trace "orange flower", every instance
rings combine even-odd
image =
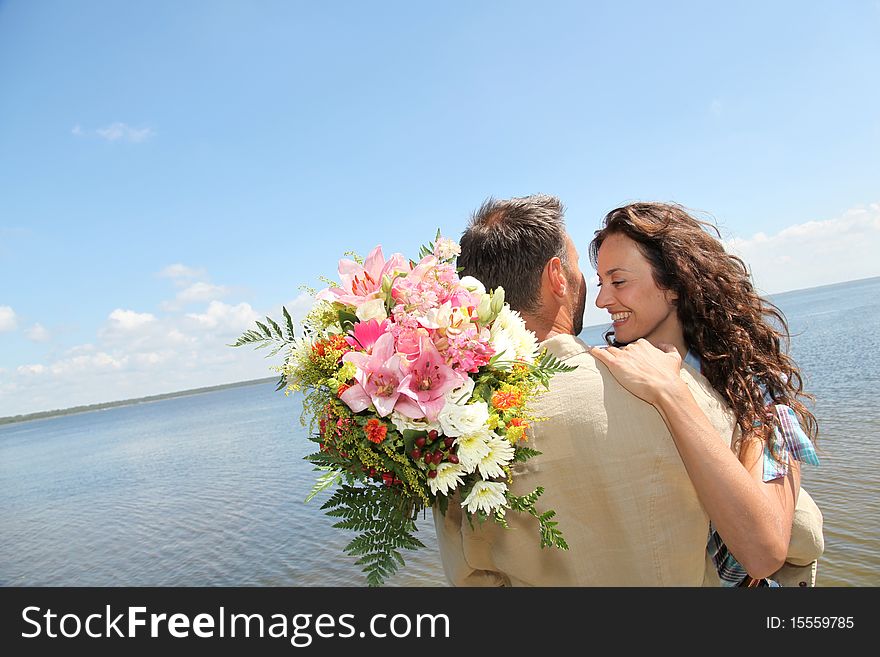
[[[494,407],[500,410],[506,410],[519,405],[522,403],[522,396],[520,392],[514,391],[503,391],[499,390],[494,392],[491,399],[493,407]]]
[[[344,336],[339,334],[335,334],[329,337],[329,342],[330,346],[336,351],[340,351],[344,353],[350,351],[351,349],[350,345],[346,341]]]
[[[330,352],[337,352],[340,358],[345,353],[351,350],[344,337],[340,335],[332,335],[329,338],[317,341],[313,346],[310,357],[313,362],[318,358],[322,358],[330,354]]]
[[[527,441],[526,431],[530,424],[521,418],[513,418],[507,425],[507,437],[513,444],[521,440]]]
[[[374,418],[369,420],[364,428],[364,431],[368,440],[376,444],[380,443],[385,439],[387,432],[387,426]]]

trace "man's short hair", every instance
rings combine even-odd
[[[506,200],[487,199],[474,214],[460,241],[461,251],[458,261],[462,276],[470,275],[480,280],[489,291],[500,286],[505,289],[505,300],[517,311],[534,312],[538,309],[542,274],[547,262],[554,257],[559,257],[564,267],[568,269],[564,209],[559,199],[553,196],[540,194]]]

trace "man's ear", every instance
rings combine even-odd
[[[563,266],[559,257],[553,257],[547,262],[546,271],[550,288],[555,295],[561,297],[565,295],[568,288],[568,281]]]

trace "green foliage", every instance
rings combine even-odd
[[[438,228],[436,235],[433,241],[421,246],[419,252],[419,258],[420,260],[427,256],[432,255],[434,251],[435,246],[435,242],[440,239],[441,235],[441,230]]]
[[[338,312],[339,323],[343,331],[347,332],[352,330],[355,324],[359,322],[358,318],[355,314],[341,308]]]
[[[227,346],[236,347],[247,345],[253,345],[255,349],[272,348],[266,357],[271,357],[277,354],[282,350],[291,346],[294,342],[296,333],[293,321],[286,307],[282,307],[284,318],[284,330],[275,320],[267,316],[265,324],[259,321],[255,322],[259,330],[247,330],[232,344]],[[282,376],[283,385],[279,383],[278,391],[286,385],[286,378]]]
[[[540,521],[541,547],[554,547],[568,551],[569,547],[558,527],[558,521],[551,520],[556,516],[555,511],[551,510],[539,514],[534,505],[544,491],[544,487],[537,487],[534,491],[524,496],[516,496],[507,491],[507,501],[511,508],[516,511],[528,513]]]
[[[515,451],[513,462],[524,462],[533,457],[543,453],[537,450],[522,446],[516,446]]]
[[[425,546],[413,535],[417,530],[414,520],[419,510],[419,504],[415,501],[404,497],[391,487],[379,486],[361,486],[341,485],[333,495],[322,507],[329,516],[343,519],[332,526],[360,532],[344,549],[347,554],[359,557],[357,563],[366,575],[369,586],[380,586],[386,578],[395,573],[405,562],[400,552],[401,549],[414,550]]]
[[[324,490],[333,486],[341,481],[342,477],[341,473],[337,471],[325,466],[316,469],[325,471],[316,481],[312,489],[305,499],[306,503],[310,501],[319,493]]]
[[[533,372],[539,379],[546,389],[549,387],[549,381],[551,377],[560,372],[570,372],[575,370],[577,366],[568,365],[556,357],[545,350],[535,361],[531,367]]]

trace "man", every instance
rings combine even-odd
[[[552,377],[550,389],[535,403],[535,415],[548,418],[534,425],[529,446],[543,453],[516,467],[511,492],[521,496],[543,485],[545,492],[538,502],[539,509],[553,509],[570,550],[541,549],[537,521],[529,515],[508,512],[509,530],[489,522],[471,526],[455,500],[444,515],[435,510],[435,522],[445,573],[454,586],[698,586],[703,584],[709,523],[664,422],[654,408],[624,390],[576,336],[582,329],[587,286],[578,264],[578,252],[565,230],[562,204],[554,197],[541,195],[501,201],[489,200],[476,212],[461,240],[460,274],[476,276],[489,289],[504,287],[506,300],[519,311],[544,348],[577,370]],[[735,421],[723,402],[704,378],[686,366],[681,375],[720,436],[734,440]]]

